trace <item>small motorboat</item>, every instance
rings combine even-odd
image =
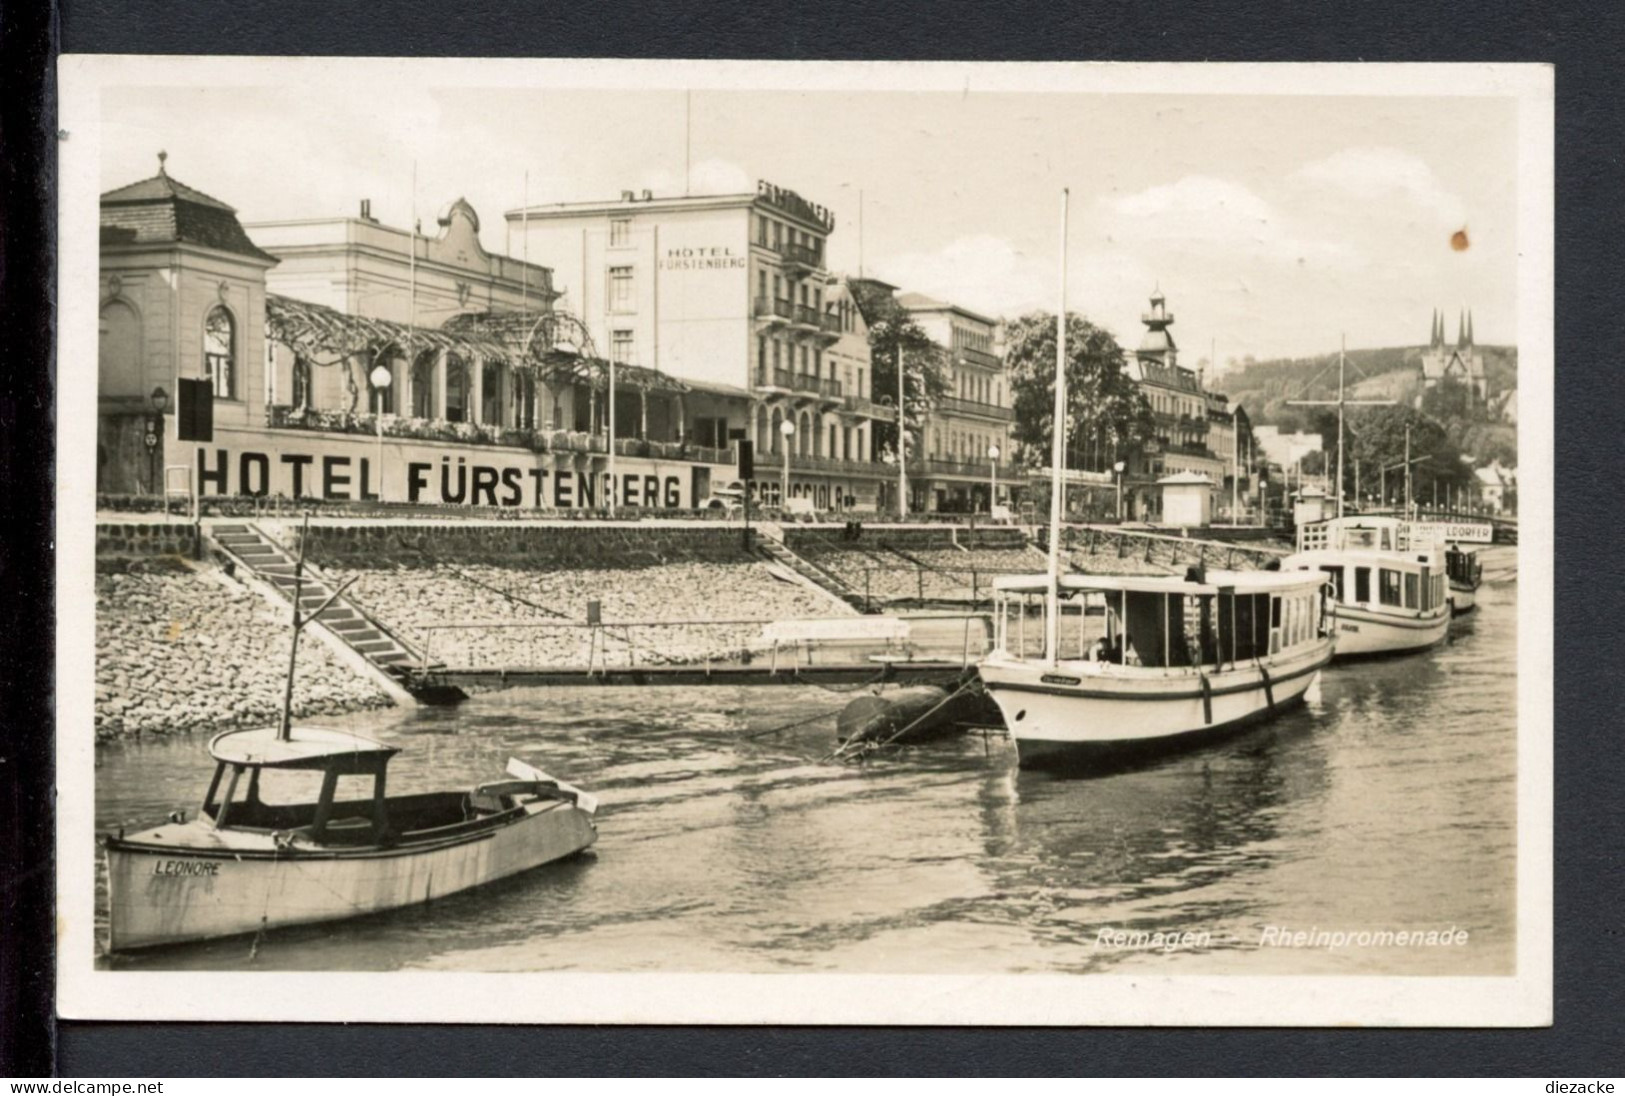
[[[299,634],[350,584],[344,584],[311,613],[300,613],[304,546],[308,540],[308,517],[295,576],[292,637],[281,721],[272,727],[228,731],[213,737],[208,747],[216,768],[196,816],[175,810],[166,823],[127,836],[122,830],[105,838],[109,888],[109,951],[117,952],[360,916],[420,903],[489,883],[580,852],[596,841],[596,798],[517,759],[509,759],[505,778],[467,789],[391,796],[386,791],[387,766],[399,748],[343,730],[290,725]],[[341,795],[341,781],[362,783],[356,795]],[[263,793],[273,783],[281,793],[271,803]],[[313,795],[302,794],[320,776]]]
[[[341,730],[295,726],[285,738],[274,727],[225,732],[209,742],[216,768],[200,810],[192,818],[177,810],[164,825],[106,839],[109,888],[109,950],[116,952],[359,916],[425,902],[500,879],[580,852],[596,841],[595,798],[516,759],[508,761],[507,778],[463,790],[386,796],[386,767],[398,748]],[[261,798],[261,775],[274,772],[321,778],[314,801],[269,804]],[[352,778],[371,783],[370,795],[340,798],[341,785]]]
[[[1476,549],[1463,547],[1457,544],[1449,544],[1445,554],[1445,566],[1449,583],[1449,599],[1453,614],[1460,615],[1470,612],[1476,607],[1476,592],[1482,581],[1482,564]]]

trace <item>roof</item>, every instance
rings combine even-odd
[[[1320,587],[1327,580],[1320,572],[1258,571],[1229,571],[1213,570],[1207,572],[1204,583],[1190,582],[1176,576],[1131,576],[1068,574],[1060,576],[1060,587],[1065,590],[1081,590],[1188,595],[1216,594],[1220,592],[1253,593],[1279,592]],[[1002,575],[994,578],[994,589],[1013,592],[1048,592],[1048,575]]]
[[[947,311],[954,312],[990,325],[996,322],[993,318],[960,305],[938,299],[921,293],[911,291],[900,294],[895,298],[900,306],[909,311]]]
[[[276,726],[224,732],[214,737],[209,744],[209,752],[217,761],[267,768],[307,769],[324,767],[323,763],[330,760],[385,759],[399,752],[398,748],[350,732],[327,728],[291,727],[289,740],[279,740]]]
[[[101,246],[187,243],[274,264],[280,260],[257,247],[240,224],[233,207],[173,179],[162,170],[155,176],[102,194],[100,201]]]
[[[1211,486],[1213,482],[1207,476],[1197,473],[1186,471],[1163,477],[1155,482],[1160,486],[1171,485],[1194,485],[1198,484]]]

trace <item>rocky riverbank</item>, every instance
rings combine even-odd
[[[245,587],[215,570],[161,557],[96,574],[96,668],[95,734],[98,742],[125,737],[204,732],[275,722],[280,713],[290,637],[287,618]],[[307,634],[301,640],[293,706],[296,717],[326,715],[391,704],[390,699],[376,686],[339,661],[320,641]]]

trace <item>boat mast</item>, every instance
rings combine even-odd
[[[306,547],[309,540],[309,511],[303,514],[298,557],[296,563],[292,604],[292,633],[282,709],[276,737],[282,741],[291,741],[291,710],[298,642],[303,628],[312,620],[319,619],[321,615],[359,576],[352,577],[339,586],[313,611],[301,617],[300,608],[303,589],[303,577]]]
[[[1063,187],[1061,198],[1061,226],[1059,256],[1059,280],[1057,320],[1057,352],[1052,429],[1050,527],[1047,598],[1045,621],[1045,657],[1048,664],[1054,665],[1058,659],[1059,595],[1061,518],[1064,505],[1064,452],[1067,402],[1066,393],[1066,303],[1067,235],[1069,190]]]
[[[1338,362],[1339,374],[1337,400],[1299,400],[1289,401],[1289,406],[1337,406],[1337,466],[1336,513],[1339,518],[1344,517],[1344,406],[1392,406],[1395,400],[1346,400],[1345,379],[1346,351],[1346,332],[1340,336],[1340,348]],[[1300,491],[1302,487],[1302,474],[1300,468],[1299,477]]]

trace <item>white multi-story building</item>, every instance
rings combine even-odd
[[[740,435],[755,440],[758,490],[770,502],[777,498],[784,461],[788,460],[791,495],[811,498],[822,509],[876,506],[888,468],[872,460],[871,421],[887,412],[871,404],[868,347],[860,317],[841,281],[826,270],[826,242],[835,225],[832,213],[791,191],[763,182],[751,193],[670,197],[624,190],[619,200],[532,205],[506,214],[514,249],[553,268],[561,293],[559,307],[580,317],[601,353],[619,363],[636,365],[676,380],[710,403],[692,419],[692,433],[701,443],[721,445]]]

